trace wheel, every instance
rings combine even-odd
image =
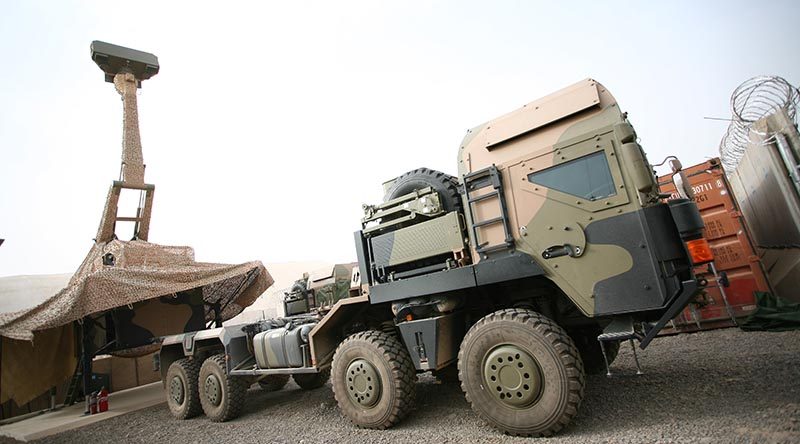
[[[212,422],[223,422],[232,419],[238,416],[243,405],[248,384],[245,378],[228,376],[223,353],[209,357],[205,360],[200,368],[198,381],[200,393],[200,401],[204,412]]]
[[[307,290],[307,285],[306,280],[302,279],[294,282],[289,291],[290,295],[291,293],[300,292],[306,292]]]
[[[331,372],[330,367],[318,373],[308,374],[296,374],[292,375],[294,382],[304,390],[311,390],[324,386],[330,377]]]
[[[258,381],[259,386],[264,390],[269,392],[281,390],[288,382],[290,378],[290,375],[276,374],[274,375],[269,375],[262,378]]]
[[[572,340],[563,329],[547,318],[533,311],[522,309],[507,309],[495,312],[482,318],[468,331],[460,347],[458,368],[463,390],[474,411],[488,424],[505,433],[521,436],[550,436],[563,428],[576,414],[584,393],[585,378],[581,359]]]
[[[200,361],[192,358],[184,358],[173,362],[168,369],[165,380],[166,395],[168,408],[174,417],[182,420],[194,417],[201,413],[201,407],[198,386],[198,378]]]
[[[393,335],[376,331],[366,331],[351,335],[341,343],[334,354],[332,366],[332,384],[335,398],[342,412],[358,427],[374,429],[386,429],[396,424],[406,416],[413,406],[416,394],[416,373],[410,357],[404,345]]]
[[[570,336],[573,340],[583,361],[585,373],[592,375],[605,373],[607,369],[600,344],[597,340],[597,336],[603,332],[599,329],[590,329],[586,330],[571,331]],[[605,342],[605,349],[609,366],[613,363],[620,349],[620,341]]]
[[[419,168],[399,176],[384,197],[384,202],[426,187],[432,187],[439,194],[443,209],[447,212],[463,209],[462,200],[457,188],[457,181],[454,177],[441,172],[425,168]]]

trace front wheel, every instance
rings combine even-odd
[[[198,381],[200,393],[200,399],[203,411],[210,420],[216,422],[223,422],[237,417],[241,411],[248,386],[245,378],[228,375],[223,353],[209,357],[205,360],[200,368]]]
[[[582,361],[572,340],[564,330],[549,319],[533,311],[521,309],[505,309],[486,316],[473,325],[463,340],[459,353],[459,375],[465,395],[473,410],[488,424],[505,433],[521,436],[549,436],[561,430],[576,414],[584,393],[585,378]]]
[[[351,335],[341,343],[334,354],[332,366],[332,384],[335,398],[341,410],[355,426],[373,429],[386,429],[398,423],[408,414],[414,404],[415,394],[416,373],[410,357],[405,347],[395,336],[377,331],[366,331]]]

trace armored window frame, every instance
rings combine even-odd
[[[610,166],[604,151],[597,151],[553,166],[544,170],[533,172],[527,175],[529,182],[557,191],[593,202],[615,196],[617,194]]]
[[[522,159],[510,167],[509,172],[513,177],[514,193],[521,192],[530,193],[546,199],[589,212],[598,212],[613,209],[617,211],[618,207],[629,204],[632,198],[629,194],[625,184],[615,147],[617,143],[614,137],[612,126],[608,126],[590,134],[584,134],[561,141],[553,145],[551,149],[540,153],[533,157]],[[594,153],[604,153],[609,166],[617,194],[613,196],[592,201],[530,182],[527,176],[534,172],[546,170],[573,160]]]

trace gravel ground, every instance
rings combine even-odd
[[[603,375],[587,377],[586,394],[578,417],[556,437],[544,440],[549,444],[603,442],[698,442],[703,443],[800,442],[800,331],[777,333],[756,332],[746,333],[734,328],[661,338],[639,355],[646,375],[637,376],[630,347],[626,343],[612,369],[616,374],[610,380]],[[186,421],[172,420],[164,404],[40,440],[36,443],[71,443],[104,442],[112,438],[119,442],[156,443],[163,442],[314,443],[355,442],[361,443],[450,442],[490,443],[495,442],[532,442],[536,440],[505,436],[482,424],[465,401],[459,386],[439,384],[429,375],[421,375],[419,384],[417,408],[398,427],[385,431],[360,430],[352,426],[339,412],[329,386],[311,391],[302,391],[292,383],[279,392],[268,393],[254,387],[249,391],[243,415],[230,423],[215,424],[202,417]]]

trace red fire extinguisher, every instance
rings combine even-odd
[[[98,394],[97,403],[97,412],[104,412],[108,411],[108,395],[109,393],[104,386],[103,386]]]
[[[93,392],[90,394],[89,401],[89,408],[90,414],[96,414],[97,412],[97,402],[98,398],[97,396],[97,392]]]

